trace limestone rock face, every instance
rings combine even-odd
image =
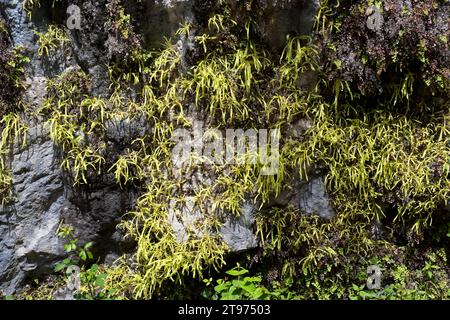
[[[231,251],[236,252],[244,251],[259,246],[255,235],[253,231],[254,217],[256,209],[257,209],[255,205],[250,203],[244,203],[241,216],[238,218],[230,219],[224,223],[220,230],[220,234],[221,233],[224,240],[230,247]]]
[[[154,0],[150,1],[146,1],[144,8],[144,19],[141,23],[143,31],[143,35],[147,45],[151,47],[160,45],[164,41],[164,37],[168,37],[173,36],[182,23],[187,22],[195,25],[195,19],[193,11],[195,0]]]
[[[325,219],[330,219],[335,216],[335,212],[331,204],[330,199],[325,188],[323,177],[317,177],[312,179],[307,183],[300,188],[300,192],[299,207],[302,212],[303,213],[308,215],[315,214]]]
[[[307,35],[311,32],[313,24],[313,20],[318,8],[319,0],[267,0],[266,1],[262,1],[265,5],[263,12],[263,21],[261,33],[265,36],[266,40],[274,47],[279,49],[283,47],[288,34]]]
[[[58,169],[58,165],[54,160],[54,153],[53,144],[50,140],[44,141],[37,139],[27,150],[14,156],[13,163],[14,192],[17,196],[17,200],[10,214],[9,231],[3,235],[2,239],[8,238],[11,242],[12,248],[7,260],[16,262],[15,270],[17,275],[12,281],[18,281],[26,275],[20,271],[34,272],[38,273],[50,271],[51,264],[62,252],[56,233],[61,217],[61,208],[70,205],[63,195],[64,187]]]
[[[306,35],[310,34],[313,24],[313,20],[318,8],[319,0],[261,0],[257,1],[253,1],[254,8],[248,8],[248,10],[257,10],[261,20],[259,22],[260,32],[268,43],[273,47],[279,49],[283,47],[288,34]],[[175,31],[179,28],[181,24],[187,22],[191,24],[195,32],[201,30],[201,24],[207,15],[206,10],[212,8],[211,1],[197,0],[149,0],[144,1],[141,25],[143,35],[148,47],[157,46],[167,37],[174,36]],[[236,7],[236,0],[228,0],[232,8]]]
[[[258,242],[253,231],[254,217],[256,210],[256,205],[249,202],[243,204],[241,216],[239,218],[224,214],[225,218],[219,231],[220,236],[228,245],[231,252],[239,252],[254,248],[258,246]],[[202,225],[202,221],[205,217],[195,205],[193,198],[188,198],[185,205],[180,208],[172,204],[169,213],[169,221],[171,224],[178,242],[182,242],[187,240],[190,233],[201,238],[206,233],[212,234],[210,230],[203,230],[200,226]]]
[[[127,247],[133,245],[123,241],[121,234],[114,228],[136,199],[136,195],[123,192],[108,175],[85,190],[73,188],[70,180],[65,177],[60,165],[60,152],[50,139],[48,129],[43,123],[32,122],[30,118],[28,144],[23,147],[16,147],[9,160],[14,182],[14,191],[17,201],[11,206],[0,208],[0,291],[9,294],[20,289],[25,280],[52,272],[54,264],[64,258],[63,241],[56,236],[58,227],[62,221],[73,226],[80,244],[94,240],[95,255],[109,263]],[[71,43],[69,53],[50,61],[38,56],[35,30],[44,31],[50,23],[66,24],[66,9],[60,3],[54,8],[45,3],[37,10],[29,22],[22,7],[22,1],[0,0],[0,12],[6,19],[13,46],[22,45],[28,48],[31,61],[27,71],[28,87],[25,97],[32,111],[40,107],[46,93],[46,81],[60,74],[69,68],[80,68],[93,78],[92,92],[100,96],[105,95],[108,89],[106,64],[108,55],[108,41],[112,39],[105,28],[105,0],[71,1],[82,9],[82,30],[70,31]],[[139,7],[128,9],[139,17],[136,29],[148,47],[154,47],[166,37],[173,36],[182,22],[191,22],[195,31],[201,31],[203,27],[200,22],[204,17],[209,1],[197,0],[148,0],[140,2]],[[317,1],[294,0],[290,1],[261,0],[261,33],[272,47],[279,48],[283,45],[287,33],[306,34],[310,32]],[[226,219],[219,232],[232,251],[238,252],[257,247],[258,243],[254,231],[254,215],[257,209],[255,205],[246,202],[243,208],[241,218]],[[317,214],[330,219],[334,214],[325,191],[322,180],[314,180],[298,191],[302,194],[299,206],[308,214]],[[107,124],[107,134],[112,144],[125,144],[149,129],[146,124],[137,119],[134,123],[119,121]],[[183,211],[180,217],[172,216],[172,225],[179,241],[183,241],[189,228],[198,218],[195,213]],[[178,48],[183,56],[193,44],[192,38],[179,42]]]
[[[62,221],[71,225],[76,229],[80,244],[90,241],[94,241],[100,256],[120,251],[121,239],[114,239],[115,227],[127,206],[126,202],[130,201],[117,188],[106,185],[100,185],[87,196],[74,191],[65,179],[60,167],[60,157],[53,143],[49,138],[48,130],[41,123],[30,128],[28,142],[26,147],[18,149],[12,157],[11,165],[13,178],[13,190],[16,197],[14,204],[0,210],[0,290],[8,294],[19,288],[23,281],[29,276],[35,277],[52,272],[55,263],[62,260],[66,255],[63,248],[64,241],[57,237],[57,230]]]

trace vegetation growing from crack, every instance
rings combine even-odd
[[[28,127],[22,120],[19,112],[23,110],[23,103],[19,97],[24,88],[24,66],[29,60],[25,55],[25,49],[22,47],[10,48],[9,37],[8,30],[4,21],[0,18],[0,82],[2,86],[0,90],[0,128],[1,132],[0,141],[0,202],[2,206],[9,204],[13,201],[12,184],[12,178],[9,169],[9,164],[8,160],[11,147],[18,140],[22,140],[23,144],[26,144],[26,140]]]
[[[38,54],[41,56],[45,55],[49,55],[50,51],[60,48],[63,48],[65,44],[66,44],[70,41],[63,28],[54,25],[50,25],[45,33],[35,31],[35,33],[38,37],[37,41],[38,47],[39,45]]]

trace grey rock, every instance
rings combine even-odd
[[[266,41],[273,47],[278,48],[284,47],[286,37],[289,33],[293,34],[304,35],[310,34],[319,3],[319,0],[263,0],[259,2],[262,19],[259,24],[261,33]],[[142,30],[147,47],[158,47],[162,44],[165,37],[173,37],[180,24],[187,22],[191,23],[193,31],[198,33],[203,31],[198,27],[198,21],[205,19],[205,14],[210,14],[207,11],[209,7],[207,3],[202,1],[188,0],[154,0],[152,1],[146,1],[143,16]],[[235,0],[229,0],[233,8],[237,5]],[[186,46],[192,49],[192,39],[190,39],[191,45]],[[204,9],[197,9],[201,7]]]
[[[71,43],[71,49],[77,64],[85,72],[91,75],[92,81],[92,93],[103,96],[108,94],[109,90],[108,88],[109,84],[107,68],[108,60],[106,47],[108,36],[108,31],[105,27],[107,14],[106,12],[105,1],[96,1],[74,0],[69,4],[79,6],[81,13],[81,23],[80,21],[81,30],[74,29],[70,31]]]
[[[43,7],[34,11],[30,22],[26,12],[23,8],[23,0],[12,1],[10,0],[0,0],[0,10],[5,12],[6,19],[10,32],[10,36],[13,46],[22,46],[26,48],[31,62],[27,66],[28,74],[32,76],[55,76],[67,67],[76,64],[69,49],[52,51],[51,55],[42,57],[38,55],[38,48],[36,31],[44,32],[47,30],[51,17],[48,11]]]
[[[202,223],[198,224],[203,218],[204,216],[200,210],[196,207],[194,197],[187,197],[184,205],[179,205],[172,201],[169,208],[169,221],[174,231],[176,238],[179,243],[185,242],[189,237],[189,235],[193,235],[198,237],[202,237],[209,232],[209,230],[199,229],[197,225],[203,225]]]
[[[52,265],[58,257],[63,255],[62,245],[56,234],[61,218],[60,206],[70,205],[64,197],[64,188],[59,173],[59,164],[55,162],[53,142],[37,136],[41,128],[34,127],[30,131],[30,143],[29,147],[13,156],[12,167],[14,190],[17,199],[12,208],[0,211],[0,216],[8,215],[8,228],[0,236],[0,247],[9,248],[2,255],[0,262],[0,269],[7,272],[0,272],[0,290],[10,293],[23,281],[28,274],[39,274],[51,271]]]
[[[26,78],[26,85],[28,89],[25,96],[25,100],[27,104],[31,110],[37,110],[41,106],[44,101],[45,96],[47,92],[47,87],[46,89],[47,82],[47,78],[42,76],[35,76],[37,77]]]
[[[34,34],[32,29],[27,18],[26,12],[23,10],[22,5],[23,1],[21,0],[14,1],[8,0],[0,0],[0,9],[3,9],[7,18],[7,23],[10,29],[10,34],[13,41],[14,46],[22,45],[28,47],[33,47],[36,45],[33,41],[34,37]]]
[[[311,179],[308,183],[304,185],[300,188],[300,192],[299,207],[302,213],[309,215],[315,214],[325,219],[331,219],[335,216],[335,212],[331,204],[331,202],[326,190],[323,177],[316,177]]]
[[[187,22],[195,22],[193,8],[195,1],[191,0],[155,0],[153,1],[146,1],[144,12],[145,23],[142,23],[142,32],[147,47],[160,47],[164,43],[164,38],[173,36],[182,23]]]
[[[35,277],[51,273],[55,263],[64,259],[67,255],[63,249],[65,241],[57,236],[57,230],[62,221],[74,227],[80,245],[90,241],[95,242],[96,257],[101,257],[121,250],[120,238],[116,233],[115,227],[128,206],[136,198],[128,197],[118,188],[104,184],[87,194],[82,194],[80,190],[70,187],[70,183],[66,181],[60,167],[60,162],[57,149],[49,139],[47,130],[41,126],[31,127],[29,142],[26,148],[17,150],[12,159],[12,167],[14,190],[17,199],[13,206],[0,209],[0,291],[10,294],[19,288],[27,277]]]
[[[311,33],[315,16],[319,5],[319,0],[268,0],[266,1],[261,1],[267,5],[262,8],[263,12],[263,20],[260,26],[261,30],[260,30],[267,42],[274,48],[284,48],[287,34],[307,35]]]
[[[134,140],[139,137],[143,137],[146,133],[150,132],[151,128],[145,118],[141,117],[136,118],[120,118],[108,120],[105,125],[106,133],[108,140],[117,144],[122,145],[131,143]]]
[[[106,256],[104,260],[104,263],[108,265],[113,265],[118,258],[119,260],[120,256],[118,254],[113,253],[106,255]]]
[[[135,202],[137,196],[120,190],[108,174],[101,177],[86,188],[74,188],[60,166],[60,152],[49,138],[49,132],[39,118],[36,122],[29,120],[30,129],[28,143],[25,148],[16,148],[9,159],[14,181],[14,192],[17,200],[13,205],[0,209],[0,291],[9,294],[22,288],[26,279],[52,273],[53,264],[67,257],[63,247],[64,241],[56,237],[57,229],[62,221],[73,226],[80,244],[93,240],[96,256],[111,264],[125,249],[133,247],[133,243],[124,241],[121,233],[115,228],[121,217]],[[28,47],[31,60],[27,72],[27,93],[24,98],[33,112],[40,107],[45,97],[47,80],[70,68],[80,68],[93,77],[92,94],[107,97],[109,84],[106,66],[109,62],[107,45],[111,35],[105,26],[106,16],[105,1],[73,0],[70,4],[79,5],[82,13],[81,30],[71,30],[69,35],[71,39],[70,47],[49,57],[39,57],[34,30],[45,31],[50,23],[64,24],[67,16],[63,4],[59,3],[54,10],[47,3],[34,12],[31,22],[22,8],[22,1],[0,0],[0,10],[6,18],[13,46],[22,45]],[[143,36],[146,47],[158,47],[164,38],[172,36],[183,22],[193,23],[193,34],[188,38],[177,39],[176,46],[182,56],[182,64],[185,69],[189,68],[187,56],[195,48],[194,35],[203,31],[198,20],[204,20],[210,8],[208,3],[198,0],[148,0],[141,3],[143,10],[137,5],[123,3],[137,13],[138,32]],[[269,44],[276,48],[283,47],[287,33],[306,34],[310,32],[318,1],[293,0],[289,1],[262,0],[262,18],[260,32]],[[240,218],[223,213],[223,226],[218,231],[234,253],[256,247],[258,243],[253,231],[256,206],[245,202]],[[300,206],[307,215],[315,213],[328,218],[335,215],[320,178],[298,188],[279,202],[286,204],[301,197]],[[131,120],[113,120],[106,124],[107,137],[120,153],[133,139],[144,135],[151,129],[143,119],[136,118]],[[188,201],[187,206],[171,212],[170,217],[178,241],[184,241],[190,231],[200,235],[212,230],[201,230],[197,226],[203,215]],[[196,173],[190,180],[189,190],[213,183],[214,177],[204,173]],[[293,129],[300,137],[309,124],[305,123]],[[70,299],[71,292],[60,292],[55,298]]]
[[[258,247],[258,242],[255,235],[253,231],[253,227],[255,220],[255,214],[256,206],[250,203],[246,203],[243,205],[241,217],[237,218],[229,217],[227,221],[223,225],[220,230],[221,235],[224,240],[228,245],[232,252],[239,252]]]
[[[63,287],[56,291],[53,296],[53,299],[56,300],[71,301],[76,300],[74,296],[76,292],[66,287]]]
[[[242,213],[238,218],[226,213],[222,214],[222,226],[218,232],[221,237],[228,245],[231,252],[240,252],[257,247],[258,243],[255,235],[253,231],[254,217],[256,209],[255,205],[248,202],[243,204]],[[184,206],[178,207],[172,201],[169,212],[169,221],[171,224],[178,242],[181,243],[187,240],[189,236],[203,237],[207,234],[214,234],[212,230],[205,229],[202,221],[205,217],[203,213],[197,208],[192,197],[187,197]],[[210,207],[207,211],[211,212]]]
[[[27,147],[15,147],[10,162],[13,179],[13,189],[16,200],[10,207],[0,208],[0,291],[9,294],[19,289],[27,278],[31,278],[51,273],[55,263],[68,256],[63,249],[64,240],[57,237],[57,229],[61,222],[69,224],[75,228],[80,245],[94,240],[96,256],[100,258],[121,250],[122,246],[114,228],[134,198],[127,196],[112,183],[105,182],[95,187],[93,191],[86,193],[71,187],[60,167],[60,152],[49,138],[48,128],[38,120],[36,125],[32,123],[28,135]],[[41,76],[28,79],[29,88],[24,99],[29,102],[31,109],[36,109],[43,101],[46,91],[45,86],[46,78]]]

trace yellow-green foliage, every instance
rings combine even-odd
[[[40,0],[24,0],[22,3],[22,5],[24,9],[27,13],[28,16],[31,17],[31,14],[32,10],[40,6],[41,5]]]
[[[115,84],[115,92],[110,99],[115,105],[128,104],[130,114],[144,114],[153,126],[153,135],[150,146],[142,140],[137,143],[140,147],[119,158],[110,170],[114,172],[118,183],[124,185],[137,179],[146,181],[145,193],[138,202],[136,210],[128,213],[121,226],[137,243],[137,252],[131,257],[123,258],[112,272],[111,283],[122,288],[132,288],[131,296],[137,298],[149,298],[167,281],[183,281],[187,276],[199,278],[210,268],[217,268],[223,265],[227,248],[215,230],[220,226],[223,214],[239,215],[244,201],[249,198],[266,200],[272,192],[279,192],[281,178],[259,176],[259,166],[250,165],[208,164],[208,169],[202,172],[202,166],[191,163],[179,169],[173,169],[170,157],[173,143],[170,139],[173,129],[177,127],[191,128],[192,122],[186,116],[185,103],[192,100],[199,115],[208,115],[208,121],[215,123],[214,127],[232,127],[234,123],[246,123],[250,126],[249,120],[255,117],[263,119],[264,112],[277,119],[276,105],[283,105],[282,111],[288,118],[298,113],[301,107],[296,105],[289,110],[289,105],[301,101],[300,97],[284,97],[277,95],[266,102],[267,110],[261,105],[260,110],[251,110],[249,105],[266,98],[252,90],[257,88],[267,70],[271,65],[267,52],[260,50],[248,39],[239,48],[224,53],[221,48],[210,52],[206,43],[206,58],[200,61],[188,73],[180,74],[179,55],[170,44],[159,54],[135,54],[127,66],[132,70],[124,73],[118,64],[111,68],[111,76],[120,75],[120,81]],[[203,217],[200,223],[181,242],[177,241],[169,220],[192,199],[195,208]],[[120,91],[126,91],[123,81],[142,87],[140,100],[128,101]],[[197,172],[216,177],[208,183],[204,182],[192,187],[186,178]],[[192,155],[191,161],[200,160],[201,156]]]
[[[133,289],[132,296],[136,298],[149,298],[165,281],[169,280],[181,282],[183,276],[201,277],[205,271],[205,266],[217,268],[224,264],[223,255],[227,248],[218,237],[206,234],[200,237],[195,234],[190,235],[186,240],[180,243],[175,238],[171,226],[168,222],[168,212],[170,203],[178,200],[170,196],[174,188],[173,181],[167,180],[162,176],[160,180],[148,185],[146,193],[138,202],[137,211],[129,213],[131,219],[122,224],[128,235],[139,241],[134,261],[123,260],[119,268],[112,270],[112,283],[126,292],[128,287]],[[208,232],[207,223],[204,224],[204,233]],[[135,228],[143,222],[143,228]]]
[[[65,47],[63,46],[70,41],[67,35],[65,30],[61,27],[56,26],[54,25],[50,25],[45,33],[35,31],[36,35],[38,36],[37,43],[39,47],[38,52],[39,56],[48,56],[50,52],[56,49]]]
[[[73,174],[75,184],[88,184],[90,174],[111,172],[120,187],[126,188],[132,185],[142,192],[135,208],[125,216],[120,226],[137,245],[135,252],[121,258],[109,272],[109,284],[119,289],[122,295],[134,298],[150,298],[169,282],[181,283],[190,276],[199,279],[211,269],[219,269],[225,262],[227,248],[217,231],[226,215],[239,215],[244,201],[250,199],[262,206],[257,218],[257,231],[266,256],[281,251],[287,253],[282,272],[290,276],[311,272],[327,259],[336,259],[352,254],[367,256],[375,246],[382,247],[387,243],[373,239],[370,232],[373,225],[388,215],[395,225],[404,226],[419,234],[429,226],[449,197],[449,148],[448,113],[436,114],[425,122],[415,118],[412,114],[397,114],[392,106],[413,95],[410,77],[405,80],[398,92],[399,100],[385,102],[368,110],[353,101],[353,94],[345,79],[328,84],[319,72],[317,83],[311,91],[304,90],[300,83],[308,74],[319,70],[318,50],[307,37],[289,37],[282,55],[278,57],[251,40],[252,25],[249,21],[242,32],[248,36],[240,42],[224,46],[214,46],[218,33],[236,26],[236,22],[219,15],[210,19],[207,33],[195,37],[205,55],[186,71],[182,65],[180,54],[169,40],[160,52],[132,51],[126,60],[110,65],[111,93],[108,99],[90,97],[85,87],[88,80],[81,72],[62,75],[49,83],[49,95],[41,112],[47,119],[52,140],[64,151],[63,166]],[[278,128],[282,130],[280,170],[276,176],[260,176],[258,166],[248,164],[242,165],[195,163],[200,156],[192,155],[191,162],[178,169],[173,167],[171,153],[174,142],[170,139],[175,128],[191,129],[193,112],[211,128]],[[290,188],[289,179],[297,174],[306,181],[312,169],[322,173],[338,217],[330,221],[323,221],[316,217],[306,217],[295,208],[265,208],[271,198]],[[107,121],[126,117],[134,119],[144,117],[153,131],[137,139],[110,163],[106,159],[105,125]],[[177,218],[189,202],[193,202],[195,210],[201,217],[193,230],[188,230],[185,238],[178,241],[169,220]],[[298,119],[306,119],[312,124],[302,137],[289,137],[287,127]],[[321,6],[317,27],[323,32],[335,30],[339,25],[330,26],[331,7]],[[195,175],[209,173],[214,179],[193,183]],[[323,97],[321,89],[331,87],[334,98]],[[186,36],[190,31],[187,24],[177,34]]]
[[[373,240],[369,232],[374,223],[387,214],[380,204],[394,202],[399,205],[392,219],[400,225],[404,223],[417,232],[430,225],[437,208],[444,204],[449,195],[448,166],[449,153],[448,144],[447,115],[438,115],[426,125],[406,115],[398,115],[387,106],[381,106],[370,112],[361,108],[341,105],[338,99],[331,105],[315,93],[308,94],[297,87],[298,71],[306,72],[316,69],[316,49],[300,38],[289,39],[278,68],[267,61],[268,54],[249,51],[254,45],[247,43],[243,48],[226,53],[211,52],[186,75],[173,79],[170,75],[176,73],[173,63],[167,72],[160,67],[168,65],[165,58],[149,69],[147,79],[153,79],[156,91],[145,83],[143,87],[143,110],[155,122],[154,137],[157,155],[147,155],[148,167],[139,167],[150,176],[146,195],[141,198],[138,207],[122,225],[138,244],[135,267],[129,268],[128,261],[115,270],[115,280],[135,288],[133,297],[148,297],[167,279],[179,279],[186,272],[192,275],[200,274],[205,266],[221,262],[224,248],[215,243],[209,235],[198,238],[195,234],[183,243],[176,242],[167,222],[167,207],[171,201],[183,202],[181,183],[166,170],[162,178],[155,178],[155,171],[170,168],[169,160],[155,160],[167,154],[169,144],[163,132],[170,133],[172,124],[164,124],[164,116],[175,109],[179,115],[179,123],[184,124],[183,100],[191,98],[200,112],[207,114],[218,127],[240,123],[253,119],[279,127],[301,117],[309,119],[312,125],[301,140],[285,139],[279,173],[276,177],[260,177],[256,168],[247,166],[231,169],[232,174],[218,166],[211,170],[218,175],[212,186],[205,186],[195,191],[195,198],[202,208],[207,207],[205,216],[211,218],[222,211],[238,214],[245,198],[258,199],[263,204],[272,196],[282,191],[285,186],[285,170],[292,174],[297,170],[304,179],[313,164],[318,164],[326,174],[326,183],[338,215],[334,221],[326,222],[304,217],[294,210],[285,209],[272,211],[258,219],[259,234],[266,251],[281,250],[305,250],[301,259],[297,256],[285,264],[283,271],[293,277],[299,270],[309,270],[322,260],[350,254],[367,255],[374,246],[384,244]],[[128,165],[137,166],[136,154],[132,153],[115,164],[117,181],[127,181]],[[264,67],[274,67],[277,75],[268,83],[262,80]],[[201,246],[193,255],[187,254],[186,247]],[[257,88],[271,88],[275,94],[260,93]],[[143,80],[138,76],[125,78],[136,83]],[[160,57],[166,57],[171,51],[170,46]],[[257,101],[257,109],[248,108]],[[204,223],[204,229],[214,224]],[[207,246],[200,245],[206,240]]]
[[[1,20],[0,23],[0,35],[4,35],[8,34],[8,31],[6,26]]]
[[[316,31],[324,33],[332,33],[340,30],[341,24],[333,19],[333,16],[340,11],[336,10],[341,6],[342,0],[324,0],[320,2],[315,19],[314,24]]]
[[[23,76],[25,71],[24,65],[30,60],[23,55],[23,47],[16,47],[10,51],[6,50],[1,53],[5,55],[2,60],[6,62],[0,69],[0,76],[3,81],[4,89],[0,95],[0,184],[0,201],[2,205],[10,204],[13,199],[12,188],[12,179],[9,166],[12,151],[11,149],[15,146],[15,142],[21,142],[23,146],[27,143],[27,139],[28,127],[19,112],[24,110],[24,104],[19,96],[24,87]]]
[[[62,277],[56,279],[56,283],[52,283],[50,287],[47,282],[42,282],[36,279],[32,287],[27,288],[27,290],[22,292],[13,298],[16,300],[53,300],[56,293],[59,289],[64,289],[67,283]]]
[[[257,220],[258,231],[267,255],[272,256],[274,252],[283,251],[286,255],[283,274],[287,276],[298,276],[302,270],[305,274],[325,265],[332,266],[332,262],[349,256],[370,257],[374,248],[387,248],[389,243],[376,240],[373,233],[375,223],[391,221],[387,227],[399,230],[406,230],[410,236],[421,239],[436,219],[444,215],[443,209],[448,201],[450,189],[449,170],[450,146],[448,102],[436,109],[416,104],[414,111],[409,103],[414,99],[414,87],[415,75],[408,71],[398,84],[386,84],[387,92],[385,99],[376,100],[378,105],[359,105],[347,81],[340,79],[331,84],[319,77],[315,92],[308,97],[308,108],[304,109],[303,116],[310,121],[311,126],[301,139],[290,138],[285,141],[281,154],[281,160],[287,171],[299,170],[300,177],[307,179],[313,170],[324,174],[327,188],[338,216],[330,221],[321,221],[315,217],[306,217],[293,208],[273,208],[260,213]],[[340,22],[334,18],[341,1],[321,1],[315,29],[325,36],[340,31]],[[332,97],[322,97],[321,89],[331,88]],[[292,76],[296,74],[287,68],[287,74]],[[318,69],[312,63],[308,69]],[[341,61],[335,61],[338,69]]]
[[[12,193],[11,186],[12,188],[12,178],[9,171],[7,169],[4,159],[4,154],[1,154],[0,165],[0,189],[1,195],[0,199],[1,201],[1,205],[4,205],[11,201],[13,196]]]
[[[25,146],[27,142],[28,127],[20,118],[16,113],[11,113],[4,116],[0,123],[0,128],[2,128],[0,143],[0,200],[2,205],[5,205],[9,203],[13,200],[12,187],[12,178],[9,171],[7,159],[10,157],[10,151],[13,146],[15,141],[17,140],[21,141],[23,146]]]
[[[370,248],[379,243],[369,235],[374,222],[379,222],[385,218],[394,222],[392,227],[402,228],[405,226],[415,233],[420,234],[432,225],[433,219],[447,203],[450,193],[449,167],[450,151],[450,132],[448,128],[449,113],[436,115],[428,124],[389,111],[387,107],[370,111],[359,110],[361,117],[349,117],[343,106],[341,112],[320,100],[311,102],[309,115],[315,124],[306,133],[303,141],[289,139],[284,146],[281,155],[290,168],[298,168],[301,177],[307,178],[311,164],[319,165],[326,175],[325,182],[338,214],[337,218],[327,222],[318,222],[317,218],[303,217],[300,212],[293,210],[274,210],[258,217],[258,228],[260,236],[269,253],[272,249],[295,250],[309,248],[302,260],[286,264],[285,269],[290,275],[295,274],[296,267],[307,268],[312,267],[325,256],[332,257],[336,254],[336,238],[342,242],[339,248],[344,249],[339,254],[343,256],[353,253],[366,256]]]
[[[104,133],[104,123],[107,119],[107,114],[105,110],[105,103],[101,100],[97,98],[91,98],[86,95],[89,80],[83,72],[79,71],[74,71],[62,75],[58,78],[48,82],[48,89],[49,93],[47,98],[39,112],[47,118],[47,122],[50,132],[50,138],[65,152],[62,165],[68,172],[73,173],[74,184],[86,184],[88,170],[92,168],[94,172],[100,170],[105,161],[103,157],[105,145],[98,140]],[[89,141],[88,138],[98,139],[94,141]]]

